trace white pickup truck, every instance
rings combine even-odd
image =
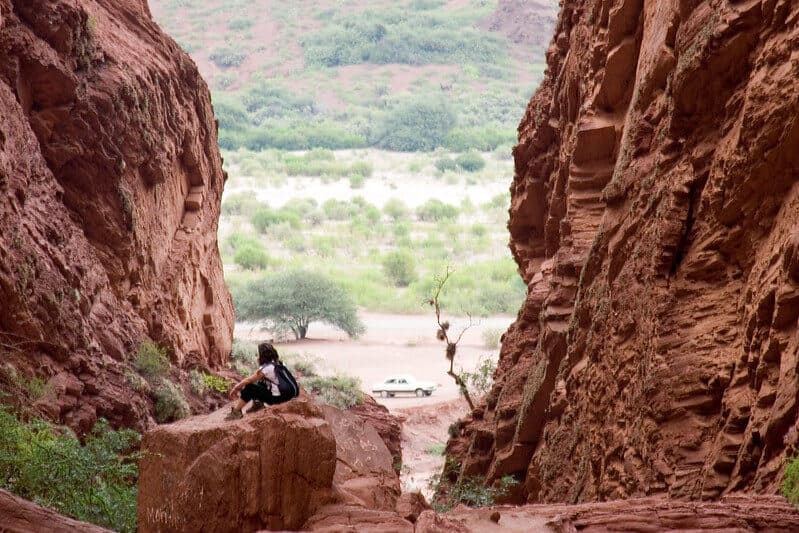
[[[410,375],[397,375],[389,377],[383,381],[373,384],[371,392],[384,398],[389,397],[393,397],[398,393],[411,393],[416,395],[417,397],[430,396],[437,386],[435,383],[416,380],[416,378]]]

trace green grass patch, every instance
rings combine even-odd
[[[301,379],[301,384],[322,402],[343,409],[347,409],[356,405],[363,403],[363,394],[361,390],[361,381],[358,377],[339,375],[334,376],[308,376]]]
[[[112,430],[104,420],[99,421],[92,432],[86,436],[84,445],[68,430],[61,428],[57,429],[42,420],[23,422],[6,409],[0,409],[0,487],[28,500],[52,508],[65,515],[125,533],[134,533],[137,528],[137,504],[138,454],[132,452],[138,445],[140,436],[132,430]]]

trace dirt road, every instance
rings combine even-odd
[[[393,374],[411,374],[420,380],[431,381],[440,385],[431,397],[420,398],[410,395],[399,395],[393,398],[375,398],[392,410],[413,406],[426,406],[459,398],[459,392],[452,379],[446,373],[449,366],[444,354],[444,344],[435,337],[436,328],[434,315],[402,315],[362,313],[360,315],[367,328],[367,333],[357,340],[350,340],[346,335],[323,324],[313,323],[309,329],[308,338],[278,345],[279,352],[307,354],[317,359],[322,373],[343,373],[360,377],[364,392],[371,393],[371,385]],[[480,319],[466,331],[458,347],[455,365],[473,371],[482,356],[497,358],[498,350],[484,347],[483,332],[487,330],[505,330],[514,317],[502,316]],[[269,340],[269,334],[246,324],[236,324],[235,337],[255,340]],[[457,332],[469,322],[467,318],[452,319],[451,331]]]

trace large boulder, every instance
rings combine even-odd
[[[201,531],[256,531],[260,529],[307,529],[337,531],[356,523],[358,532],[374,527],[399,531],[412,531],[412,525],[395,513],[400,486],[392,455],[377,430],[356,414],[325,405],[319,406],[303,394],[300,398],[234,421],[225,421],[226,409],[160,427],[144,435],[139,492],[139,526],[141,532]]]
[[[279,406],[266,409],[237,421],[225,421],[225,410],[159,427],[144,435],[139,490],[139,532],[227,531],[239,532],[263,529],[299,529],[323,503],[335,501],[331,490],[336,469],[336,444],[331,427],[320,409],[308,398],[300,398]]]
[[[364,395],[364,402],[348,409],[348,412],[356,415],[364,421],[373,426],[383,440],[393,458],[393,463],[397,471],[402,463],[402,422],[400,417],[394,414],[390,413],[386,407],[378,403],[370,395]]]
[[[336,444],[336,467],[333,481],[337,489],[346,495],[345,500],[354,505],[374,510],[393,511],[400,493],[400,482],[393,466],[393,457],[378,432],[372,425],[365,423],[358,415],[327,405],[321,406],[325,418],[332,428]]]

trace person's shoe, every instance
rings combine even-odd
[[[265,406],[263,402],[255,400],[254,402],[253,400],[252,406],[248,409],[247,413],[250,414],[258,411],[264,408]]]
[[[243,418],[243,414],[241,410],[239,410],[232,406],[231,411],[225,418],[226,421],[235,420]]]

